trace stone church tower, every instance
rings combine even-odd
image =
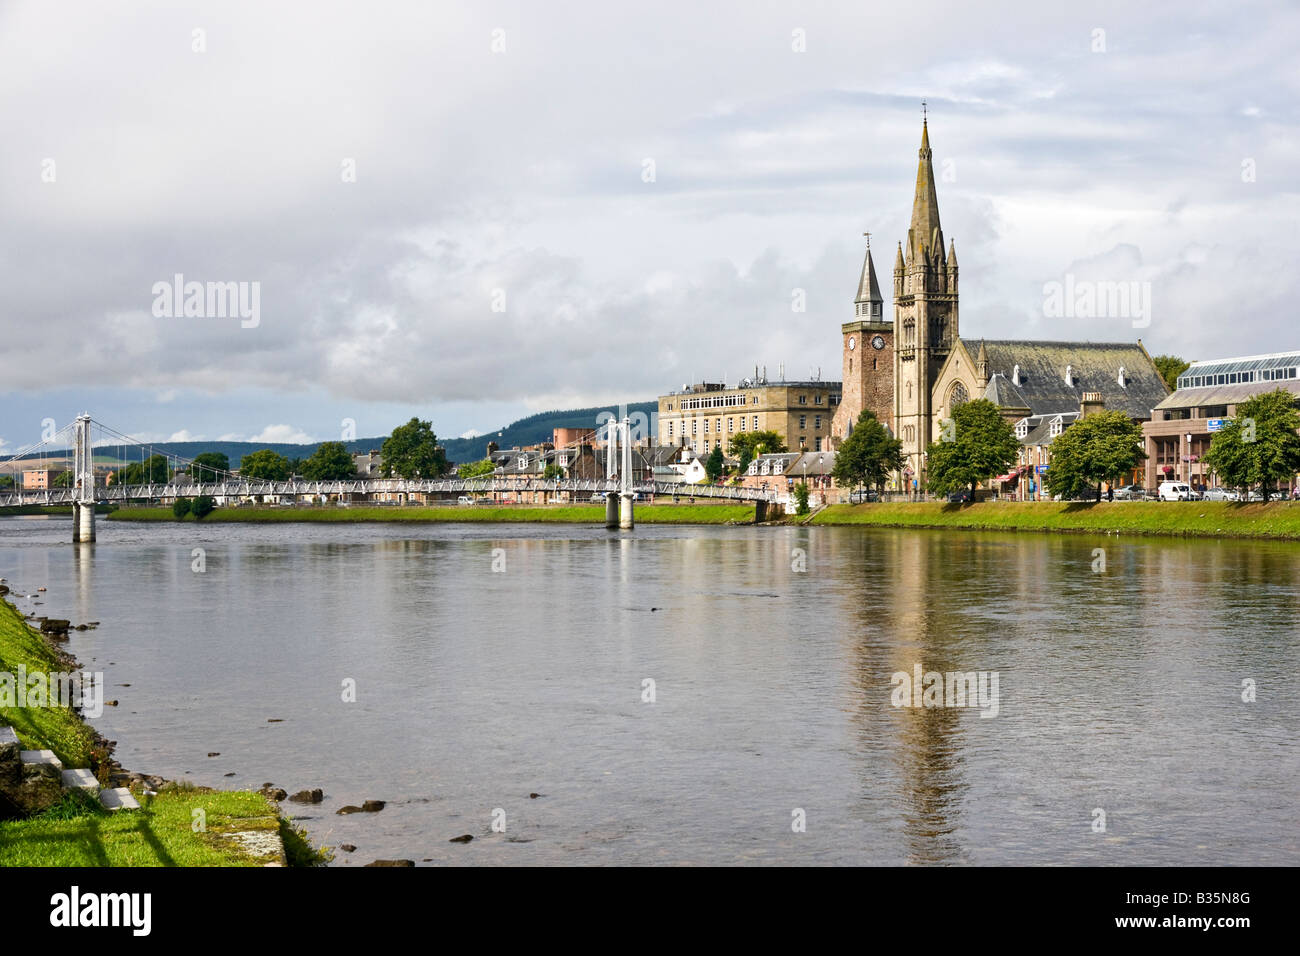
[[[924,455],[927,445],[938,437],[932,422],[932,392],[939,371],[958,339],[958,278],[955,245],[950,245],[945,256],[927,125],[924,120],[912,217],[905,248],[900,242],[893,273],[894,330],[896,338],[894,352],[894,434],[902,440],[905,487],[925,488]]]
[[[851,433],[862,409],[870,409],[882,423],[892,429],[894,416],[894,325],[883,316],[883,300],[874,267],[868,234],[868,241],[854,305],[854,319],[842,325],[842,396],[832,422],[832,447],[836,448]]]

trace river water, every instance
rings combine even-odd
[[[1300,691],[1300,544],[834,528],[643,527],[625,533],[578,525],[187,525],[98,522],[98,543],[73,547],[69,519],[0,518],[0,573],[18,593],[49,590],[16,602],[21,609],[101,626],[73,634],[69,647],[121,703],[96,720],[126,768],[219,787],[324,788],[323,804],[290,807],[317,842],[356,844],[335,866],[386,858],[465,864],[1300,864]],[[920,664],[923,672],[983,672],[986,707],[929,706],[894,688]],[[383,812],[338,816],[338,807],[384,799]]]

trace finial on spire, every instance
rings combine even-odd
[[[870,238],[871,232],[864,232],[863,234],[866,239],[866,246],[869,251],[870,248]]]
[[[922,101],[923,121],[923,125],[926,125],[927,121],[927,102],[924,98]]]

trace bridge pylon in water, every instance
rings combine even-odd
[[[634,499],[632,463],[631,420],[626,416],[622,421],[610,420],[607,425],[608,437],[606,463],[608,481],[618,480],[618,492],[606,492],[606,529],[632,529],[634,525]]]
[[[77,417],[74,429],[74,450],[73,487],[76,493],[73,505],[73,543],[93,542],[95,538],[95,506],[93,456],[93,448],[91,436],[91,416],[84,412]]]

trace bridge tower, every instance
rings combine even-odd
[[[625,417],[621,422],[611,419],[607,425],[606,482],[618,479],[618,491],[606,491],[606,529],[630,529],[634,527],[631,428],[630,418]]]
[[[75,496],[73,504],[74,530],[73,535],[74,543],[91,542],[95,540],[94,514],[95,510],[93,451],[91,436],[91,417],[87,412],[77,416],[74,428],[74,453],[73,486]]]

